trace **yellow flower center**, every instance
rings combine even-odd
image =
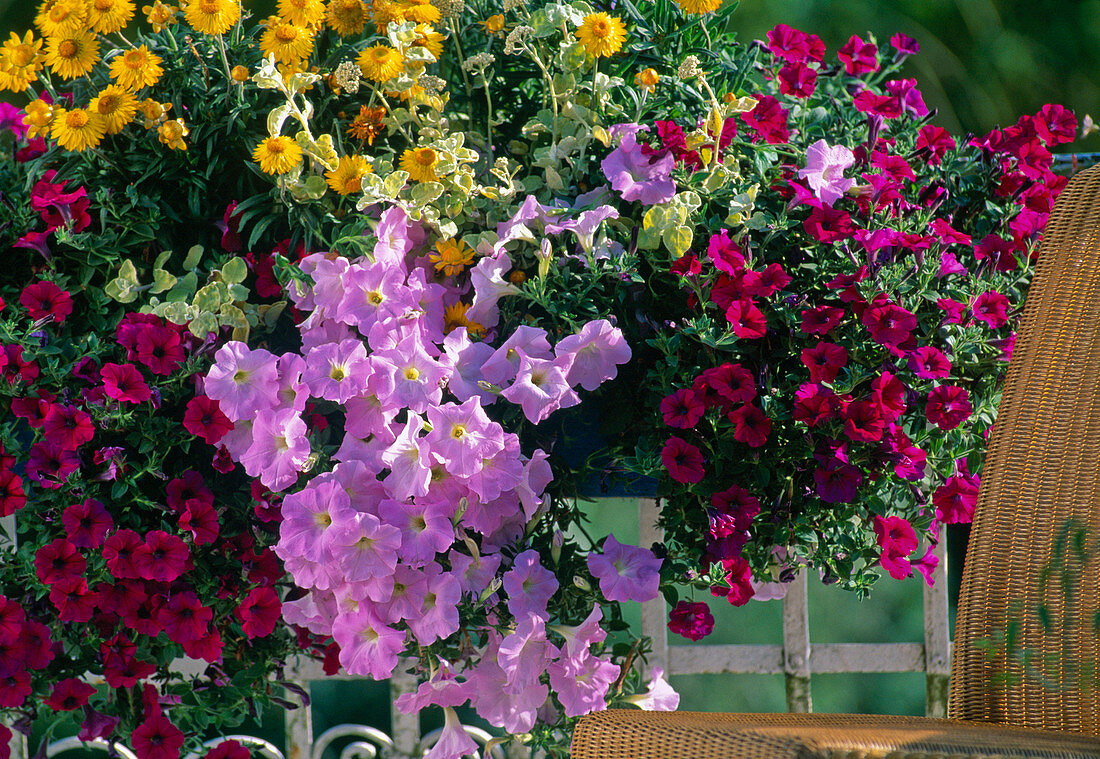
[[[238,384],[242,384],[245,382],[247,382],[250,376],[250,372],[246,370],[241,369],[236,372],[233,377],[234,383]]]
[[[271,137],[267,142],[267,150],[274,155],[279,155],[285,152],[285,148],[283,144],[280,140]]]
[[[123,64],[128,68],[132,70],[138,70],[144,67],[146,63],[146,58],[143,52],[139,50],[129,50],[123,56]]]
[[[114,4],[114,0],[95,0],[94,7],[99,11],[105,11],[113,8]]]
[[[68,113],[66,117],[66,125],[72,129],[80,129],[84,127],[88,124],[89,118],[88,114],[82,110],[75,110]]]
[[[329,527],[332,523],[332,519],[329,513],[325,512],[314,514],[314,520],[316,525],[324,527]]]
[[[298,35],[296,28],[291,25],[283,24],[276,30],[275,37],[281,42],[286,43],[291,42],[296,40]]]
[[[596,19],[591,26],[591,31],[594,36],[601,38],[607,37],[611,32],[611,25],[606,19]]]
[[[178,121],[169,121],[159,127],[159,132],[170,142],[178,140],[184,136],[183,127]]]
[[[58,47],[58,55],[63,58],[71,58],[76,57],[78,50],[78,45],[73,40],[67,39],[62,41]]]
[[[330,373],[330,378],[336,381],[341,381],[346,378],[347,374],[343,366],[332,366]]]
[[[98,112],[102,115],[109,115],[115,112],[120,105],[120,99],[117,95],[107,94],[99,97],[98,102]]]
[[[50,20],[55,23],[60,23],[67,19],[70,14],[70,8],[66,5],[60,4],[54,6],[49,13]]]
[[[437,160],[437,154],[432,148],[419,148],[413,151],[413,160],[421,166],[428,167],[433,166]]]
[[[371,56],[377,63],[384,64],[390,59],[390,51],[382,46],[371,50]]]
[[[219,5],[218,0],[200,0],[199,5],[201,12],[205,14],[216,14],[219,10]]]
[[[452,428],[451,435],[454,439],[461,439],[466,433],[466,428],[461,425],[456,425]]]
[[[414,367],[409,367],[404,370],[404,375],[407,380],[413,381],[418,380],[419,376],[419,371]]]
[[[376,291],[371,291],[367,296],[368,302],[375,306],[379,305],[383,302],[384,298],[380,292]]]

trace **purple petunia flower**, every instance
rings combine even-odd
[[[647,206],[670,201],[675,196],[675,183],[670,177],[676,161],[670,151],[646,155],[633,134],[626,134],[618,147],[601,161],[601,168],[614,189],[622,195],[623,199],[630,201],[638,201]]]

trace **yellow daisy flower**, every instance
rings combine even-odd
[[[285,136],[267,137],[257,145],[253,153],[253,159],[260,164],[261,169],[264,173],[281,175],[288,173],[300,164],[302,160],[302,150],[293,139]]]
[[[365,157],[354,155],[340,156],[337,169],[325,172],[326,181],[331,188],[340,195],[345,196],[359,192],[361,188],[361,181],[362,177],[373,170],[370,162]]]
[[[241,83],[247,82],[250,78],[249,71],[245,66],[239,65],[235,65],[231,70],[230,74],[232,79],[236,82]]]
[[[46,62],[54,72],[64,79],[71,79],[88,74],[99,59],[99,42],[91,32],[81,31],[69,36],[47,38]]]
[[[266,54],[274,54],[277,60],[284,63],[293,63],[309,56],[313,49],[313,38],[305,28],[280,20],[267,28],[260,37],[260,48]]]
[[[576,32],[576,36],[588,55],[595,57],[610,57],[621,49],[626,40],[626,29],[621,19],[601,12],[588,14]]]
[[[326,10],[326,22],[328,26],[341,36],[346,37],[360,34],[363,30],[367,19],[367,8],[363,0],[329,0]]]
[[[675,0],[676,4],[680,6],[687,14],[701,14],[711,12],[716,10],[722,5],[722,0]]]
[[[281,17],[300,27],[315,27],[323,21],[325,14],[325,7],[322,0],[278,0],[278,10]]]
[[[426,147],[412,149],[406,149],[403,153],[400,160],[400,168],[408,173],[412,180],[420,182],[436,181],[438,178],[434,170],[438,162],[437,153],[432,148]]]
[[[225,34],[241,17],[241,8],[238,0],[190,0],[184,10],[184,14],[187,21],[195,30],[208,35]]]
[[[438,22],[441,18],[441,14],[438,8],[430,2],[432,0],[398,0],[403,7],[403,12],[406,18],[418,24]]]
[[[446,307],[444,312],[445,324],[444,333],[448,334],[455,329],[461,327],[466,329],[468,334],[476,336],[484,336],[486,331],[485,326],[476,322],[470,321],[467,315],[469,305],[461,301]]]
[[[437,60],[442,56],[444,36],[435,30],[431,25],[424,23],[416,24],[415,31],[417,36],[411,45],[425,47]]]
[[[384,82],[398,75],[402,70],[404,61],[402,55],[396,50],[384,44],[377,44],[361,52],[356,61],[366,77],[376,82]]]
[[[32,31],[27,31],[21,39],[14,31],[0,50],[0,89],[22,92],[32,82],[38,79],[36,72],[43,67],[44,54],[40,51],[44,41],[40,39],[34,40]]]
[[[176,23],[175,15],[179,9],[175,6],[169,5],[162,2],[162,0],[154,0],[153,5],[142,6],[142,11],[146,16],[148,21],[152,27],[154,32],[158,33],[168,26]]]
[[[126,27],[135,14],[135,6],[132,0],[90,0],[87,7],[89,14],[88,21],[90,30],[102,34],[107,34],[119,31]]]
[[[117,134],[134,119],[138,109],[138,103],[130,91],[116,85],[109,85],[103,90],[89,103],[88,110],[99,114],[104,120],[107,135]]]
[[[158,138],[161,143],[167,145],[170,149],[187,151],[187,145],[183,138],[190,134],[182,118],[166,121],[158,127]]]
[[[104,119],[97,113],[81,108],[67,109],[58,107],[52,123],[51,135],[65,149],[79,152],[99,144],[105,133],[106,127]]]
[[[43,36],[52,37],[63,37],[73,35],[86,29],[88,16],[87,8],[83,0],[46,0],[40,8],[34,20],[35,26],[39,29]]]
[[[461,240],[452,239],[440,240],[435,243],[436,252],[430,254],[429,259],[434,265],[436,270],[449,277],[458,275],[468,266],[472,265],[475,252]]]
[[[149,51],[144,44],[138,48],[128,50],[112,59],[109,68],[110,76],[115,79],[118,85],[132,91],[136,91],[144,87],[155,85],[165,71],[161,68],[162,59]]]
[[[25,115],[23,121],[24,125],[28,127],[28,137],[33,138],[39,135],[47,136],[53,113],[53,106],[40,99],[36,99],[28,104],[24,109]]]

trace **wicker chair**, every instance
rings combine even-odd
[[[573,733],[572,759],[695,759],[847,757],[891,759],[986,757],[1100,757],[1100,636],[1092,618],[1100,608],[1100,560],[1087,563],[1075,603],[1066,606],[1062,592],[1039,579],[1051,559],[1058,535],[1071,520],[1100,534],[1100,173],[1100,166],[1076,175],[1059,198],[1048,225],[1005,382],[999,414],[989,446],[966,562],[956,627],[948,719],[851,715],[662,713],[615,709],[584,717]],[[1011,615],[1021,622],[1020,645],[1045,657],[1054,670],[1045,684],[1032,677],[1005,678],[1005,672],[1021,674],[1019,665],[991,655],[975,642],[1002,634]],[[1069,618],[1061,636],[1045,634],[1034,611],[1045,602],[1055,619]],[[1082,664],[1097,666],[1088,685],[1076,680]]]

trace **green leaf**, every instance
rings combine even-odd
[[[196,337],[205,338],[209,332],[217,333],[219,327],[218,320],[214,314],[209,312],[204,312],[199,314],[196,318],[192,319],[189,325],[189,329]]]
[[[185,270],[190,271],[196,269],[201,260],[204,250],[201,245],[193,245],[188,251],[182,265]]]
[[[444,188],[442,184],[437,182],[423,182],[415,185],[410,192],[410,198],[416,205],[421,206],[426,205],[437,199],[442,193]]]
[[[220,271],[222,280],[227,283],[231,284],[242,283],[247,276],[248,272],[246,263],[242,257],[234,257],[228,261],[222,266]]]
[[[150,290],[150,294],[158,294],[166,291],[173,287],[178,280],[175,276],[160,268],[156,268],[153,272],[153,284]]]

